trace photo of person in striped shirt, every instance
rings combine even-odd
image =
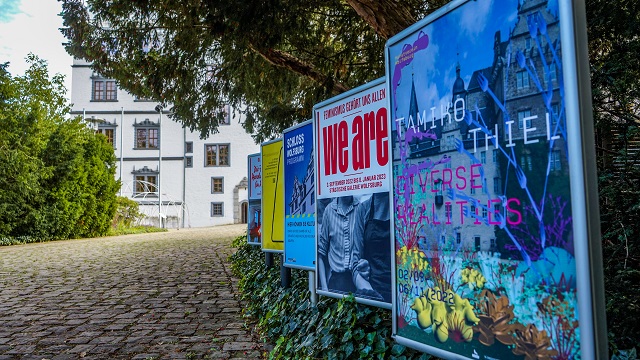
[[[326,206],[322,215],[322,220],[319,224],[318,249],[318,269],[319,289],[344,294],[353,293],[359,296],[364,296],[376,300],[383,300],[382,296],[372,288],[369,279],[370,267],[368,261],[362,258],[363,244],[363,232],[357,229],[363,229],[365,218],[368,213],[359,209],[360,201],[352,195],[333,198]]]

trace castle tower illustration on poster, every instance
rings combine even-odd
[[[496,3],[489,1],[455,1],[388,41],[386,54],[391,126],[394,258],[393,332],[398,342],[442,357],[475,359],[576,358],[593,352],[594,332],[592,321],[589,264],[579,266],[578,252],[588,248],[587,238],[577,238],[573,235],[584,226],[583,209],[573,207],[575,181],[583,181],[582,166],[568,141],[579,126],[567,127],[568,92],[564,80],[565,64],[562,57],[572,51],[562,44],[560,12],[557,1],[535,0],[509,0]]]

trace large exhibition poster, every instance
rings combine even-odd
[[[284,266],[308,270],[315,270],[315,181],[313,143],[313,124],[311,120],[285,130],[283,134],[284,142],[284,177],[285,199],[285,225]]]
[[[568,156],[572,127],[567,125],[567,101],[563,78],[563,56],[571,50],[561,42],[562,19],[559,15],[558,2],[505,0],[498,3],[489,1],[456,1],[424,20],[388,41],[386,52],[393,162],[393,226],[395,248],[393,330],[398,342],[445,358],[497,359],[584,359],[593,341],[590,315],[589,267],[578,268],[576,263],[589,258],[576,256],[588,246],[587,239],[576,237],[576,211],[585,211],[573,205],[574,168],[582,172],[580,159]]]
[[[276,252],[281,253],[284,249],[284,186],[283,163],[283,144],[282,139],[278,139],[269,142],[263,143],[261,147],[262,167],[262,225],[261,229],[262,239],[262,250],[266,252]]]
[[[317,154],[317,174],[316,193],[318,201],[316,210],[317,222],[317,281],[319,294],[338,297],[353,293],[359,302],[390,308],[391,304],[391,257],[389,179],[390,154],[389,149],[390,133],[387,103],[387,92],[382,78],[314,106],[314,125]]]
[[[261,245],[261,225],[262,221],[261,216],[262,180],[261,171],[262,173],[261,157],[261,153],[248,155],[248,177],[249,181],[248,194],[248,236],[247,240],[249,244],[256,245]]]

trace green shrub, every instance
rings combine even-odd
[[[239,248],[231,258],[234,273],[241,279],[239,284],[243,300],[247,303],[244,312],[246,316],[257,320],[257,327],[266,340],[275,345],[269,356],[272,359],[429,359],[429,355],[417,352],[395,343],[391,338],[391,311],[359,304],[350,296],[339,300],[321,296],[315,308],[309,302],[308,275],[306,271],[292,269],[292,286],[288,289],[283,289],[280,285],[280,270],[277,266],[266,270],[264,262],[264,253],[256,246],[247,244],[245,236],[237,238],[233,243]],[[279,263],[281,255],[275,254],[274,263]]]
[[[139,204],[134,200],[124,197],[118,196],[116,200],[116,204],[117,206],[114,218],[112,222],[112,228],[119,228],[121,227],[128,228],[132,226],[138,222],[144,215],[139,211]]]
[[[32,243],[45,242],[48,240],[40,238],[31,236],[22,236],[14,237],[0,236],[0,246],[19,245],[27,244]]]
[[[113,149],[102,135],[96,135],[80,118],[68,119],[70,109],[65,94],[63,75],[56,75],[50,80],[45,62],[30,54],[27,61],[31,65],[24,76],[11,77],[6,64],[0,64],[0,168],[0,236],[8,240],[2,242],[21,243],[37,241],[100,236],[107,233],[115,212],[115,195],[119,187],[119,182],[115,180],[115,157]]]

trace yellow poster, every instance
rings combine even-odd
[[[261,148],[262,162],[262,217],[263,221],[262,226],[262,250],[268,252],[283,252],[284,248],[284,196],[283,153],[283,142],[281,138],[267,143],[263,143]]]

